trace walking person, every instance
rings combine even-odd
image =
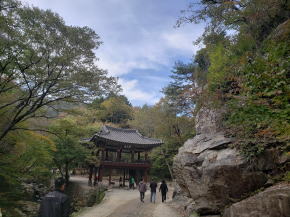
[[[163,202],[167,201],[166,200],[166,195],[168,191],[168,189],[167,185],[164,180],[162,180],[162,184],[160,185],[159,192],[161,191],[162,201]]]
[[[64,194],[65,186],[65,181],[63,178],[59,178],[55,180],[55,190],[45,195],[41,202],[38,217],[69,217],[70,215],[70,204],[68,196]]]
[[[152,182],[150,184],[151,193],[150,202],[153,203],[154,202],[155,204],[156,198],[156,192],[157,184],[153,179]]]
[[[143,182],[143,179],[141,179],[138,186],[138,189],[140,193],[140,198],[141,202],[145,203],[144,202],[145,192],[147,191],[147,187],[145,182]]]

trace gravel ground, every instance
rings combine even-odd
[[[77,217],[182,217],[176,211],[165,203],[161,202],[160,194],[157,193],[157,200],[155,204],[150,202],[150,193],[148,190],[145,195],[145,203],[140,202],[139,197],[139,192],[136,190],[129,190],[113,188],[108,190],[104,199],[101,203],[95,206],[89,208],[85,208],[82,212],[77,215]],[[79,182],[81,178],[77,178]],[[84,185],[87,181],[83,181]]]

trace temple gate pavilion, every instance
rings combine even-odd
[[[123,185],[125,185],[125,180],[129,177],[133,176],[137,182],[142,178],[146,181],[148,181],[148,173],[150,169],[151,165],[148,156],[148,152],[152,150],[155,147],[159,146],[163,143],[160,139],[147,138],[140,134],[137,130],[133,129],[126,129],[116,128],[108,126],[103,126],[101,130],[92,137],[91,141],[97,146],[98,150],[98,155],[100,158],[100,162],[98,170],[98,175],[97,177],[98,181],[102,181],[103,175],[105,172],[109,177],[109,182],[111,184],[112,170],[118,170],[121,174]],[[89,178],[92,178],[91,174]]]

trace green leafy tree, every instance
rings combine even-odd
[[[51,131],[58,135],[53,139],[55,143],[56,147],[56,151],[55,151],[53,160],[55,164],[58,168],[61,174],[66,180],[67,184],[70,176],[69,171],[72,169],[79,163],[85,162],[87,155],[89,154],[86,148],[80,144],[80,138],[83,134],[84,130],[78,126],[75,120],[74,120],[67,117],[62,119],[55,121],[51,127]]]
[[[188,8],[183,11],[183,15],[177,20],[177,27],[185,23],[195,23],[206,22],[208,24],[203,36],[209,36],[215,33],[222,35],[228,30],[232,30],[241,31],[248,34],[257,41],[257,45],[276,27],[281,23],[285,21],[289,18],[289,0],[200,0],[196,1],[191,1]]]
[[[157,148],[153,150],[151,154],[152,166],[150,173],[154,176],[160,178],[165,178],[170,179],[174,177],[171,171],[173,161],[173,157],[177,154],[179,148],[184,142],[188,138],[194,136],[194,120],[187,116],[182,116],[178,115],[169,103],[163,98],[162,100],[154,106],[151,107],[146,105],[141,108],[135,108],[134,112],[134,116],[133,120],[129,122],[130,126],[137,129],[144,135],[151,137],[158,138],[163,140],[164,144]]]
[[[79,166],[84,166],[93,165],[98,166],[99,160],[96,154],[98,149],[95,145],[88,142],[88,138],[90,138],[101,128],[102,124],[96,117],[98,111],[87,106],[77,106],[72,109],[66,110],[66,113],[63,113],[61,118],[52,122],[50,127],[50,131],[54,133],[53,140],[56,145],[56,150],[54,153],[54,163],[58,168],[62,176],[66,178],[68,183],[69,177],[69,171]]]
[[[9,151],[4,154],[0,153],[0,206],[3,208],[15,205],[15,201],[26,198],[26,196],[22,188],[22,183],[31,180],[40,183],[46,183],[51,176],[51,169],[53,165],[53,153],[55,150],[55,145],[53,141],[46,136],[40,134],[35,132],[25,131],[14,131],[5,138],[6,143],[10,144]]]
[[[163,92],[172,106],[172,108],[176,108],[178,113],[184,113],[190,114],[193,110],[194,102],[193,93],[196,89],[197,84],[196,81],[195,76],[197,69],[196,65],[193,63],[185,64],[181,62],[177,62],[174,67],[172,71],[172,75],[170,76],[173,80],[168,86],[163,89]]]
[[[100,103],[100,119],[104,122],[110,122],[116,124],[126,124],[126,122],[132,118],[132,107],[129,102],[127,98],[123,96],[112,96]]]
[[[35,7],[30,7],[22,6],[19,2],[11,0],[3,0],[0,4],[0,20],[1,24],[0,51],[0,97],[6,97],[12,94],[15,96],[0,104],[0,116],[4,113],[9,113],[0,133],[0,141],[12,130],[18,129],[18,124],[30,118],[41,117],[46,116],[39,111],[46,106],[51,106],[58,101],[64,100],[78,102],[87,102],[103,94],[107,94],[118,90],[118,86],[115,79],[107,76],[107,72],[98,68],[95,64],[96,57],[93,51],[98,48],[101,43],[98,35],[91,29],[87,27],[79,27],[67,26],[59,15],[49,10],[44,11]],[[6,5],[14,5],[14,2],[17,7],[10,7]]]
[[[201,101],[197,101],[195,108],[199,108],[203,104],[210,107],[220,106],[226,111],[222,123],[228,135],[237,137],[237,146],[246,157],[252,158],[262,153],[265,149],[275,146],[282,151],[289,150],[289,80],[287,76],[289,72],[289,31],[290,5],[288,0],[240,0],[236,1],[230,0],[221,1],[211,0],[193,1],[178,22],[178,26],[187,22],[193,23],[208,22],[204,33],[197,42],[202,42],[205,47],[201,50],[208,61],[200,61],[199,57],[195,57],[201,69],[203,68],[206,76],[206,83],[201,94]]]
[[[207,77],[208,69],[210,66],[210,57],[208,53],[207,49],[202,49],[198,51],[193,61],[193,62],[186,64],[178,61],[175,65],[171,76],[172,80],[162,91],[165,95],[166,99],[172,108],[176,109],[176,112],[180,114],[191,115],[194,113],[194,109],[196,105],[200,100],[202,96],[202,92],[207,82]]]
[[[290,114],[289,103],[290,83],[287,74],[289,74],[289,62],[287,58],[290,52],[288,44],[290,36],[288,32],[288,38],[284,41],[268,40],[264,42],[264,46],[262,54],[258,53],[254,58],[253,62],[244,64],[242,69],[243,85],[239,98],[235,98],[228,101],[228,105],[232,112],[226,115],[226,123],[232,133],[243,140],[242,151],[247,155],[251,155],[250,150],[252,150],[252,155],[258,155],[271,144],[276,144],[285,150],[290,149],[288,144],[290,129]],[[259,142],[259,145],[252,145]],[[290,27],[288,21],[288,30]]]

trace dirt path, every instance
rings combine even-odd
[[[139,192],[136,190],[111,189],[106,192],[106,195],[104,199],[100,204],[93,207],[84,209],[82,212],[77,215],[77,217],[181,217],[175,210],[170,207],[165,203],[161,203],[161,199],[159,194],[157,194],[157,203],[150,203],[150,193],[146,191],[145,199],[144,203],[140,202],[139,197]]]

